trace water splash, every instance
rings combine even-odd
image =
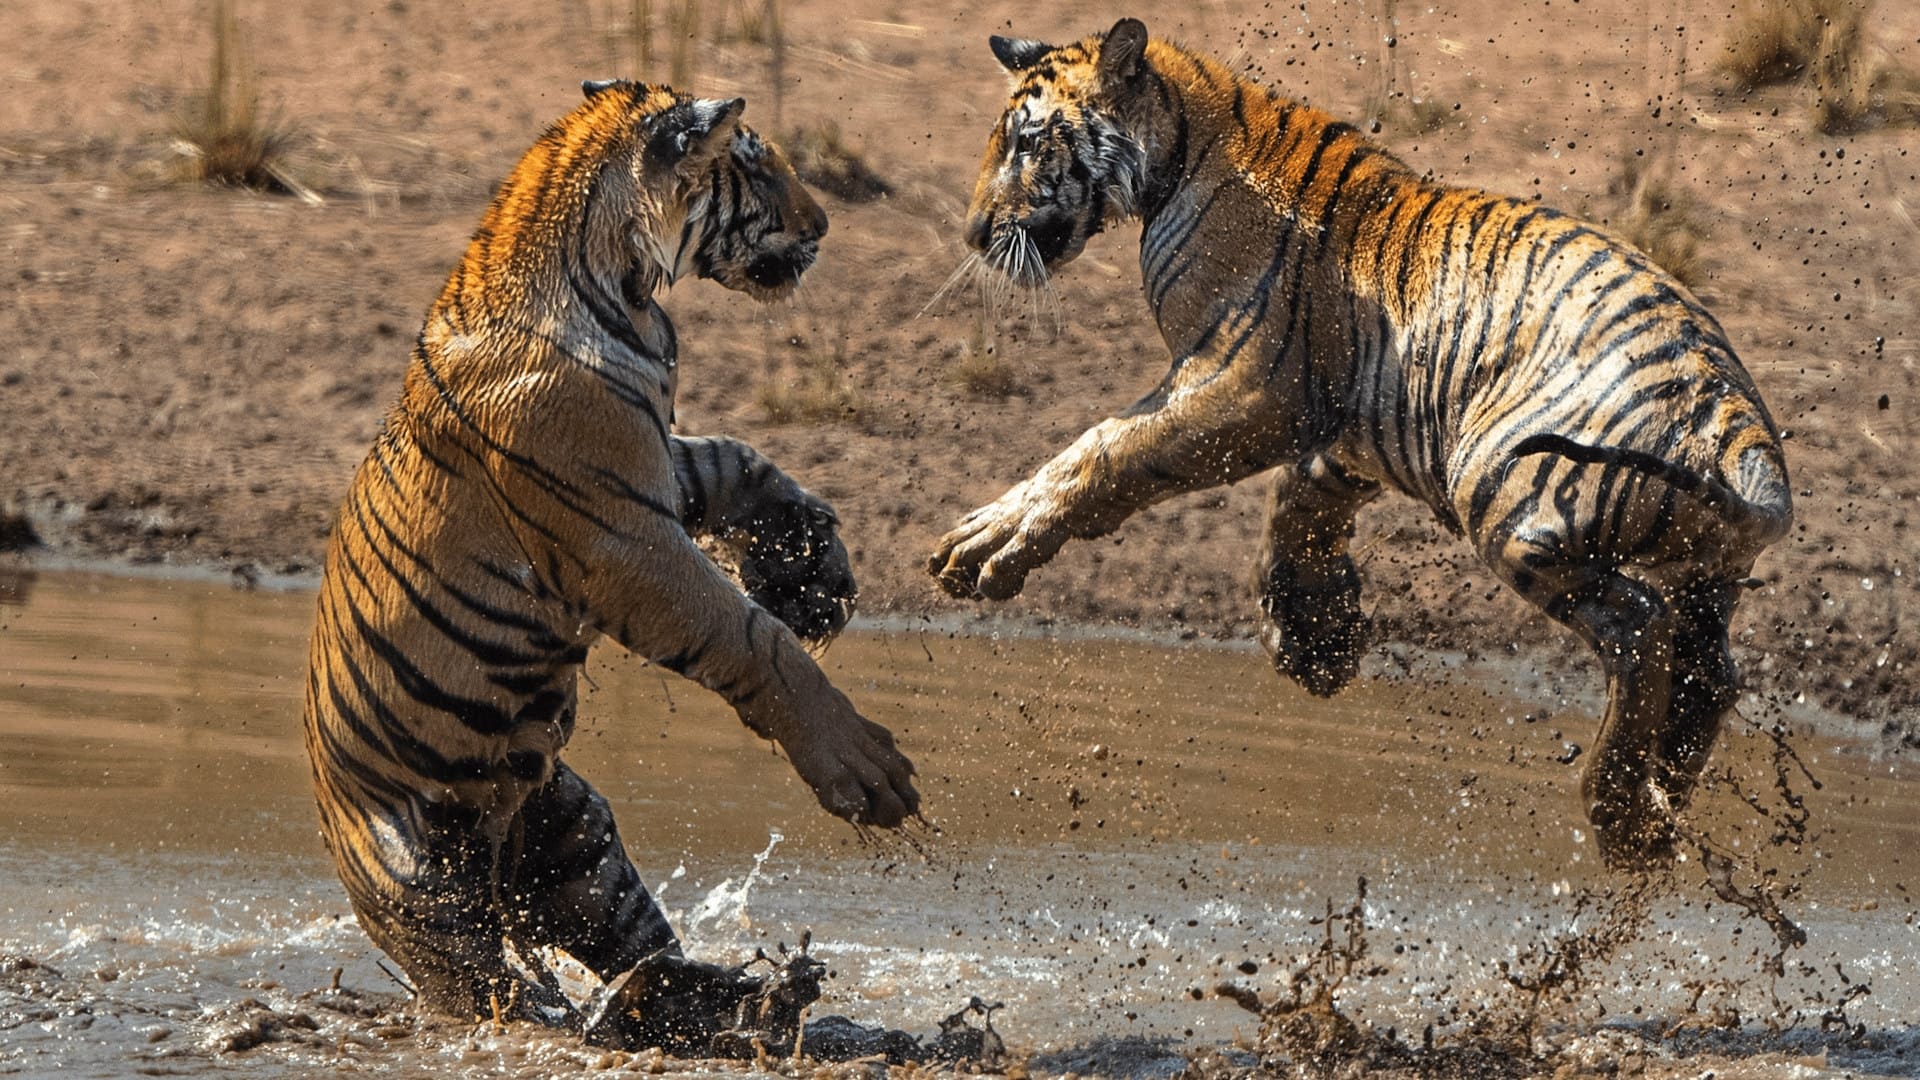
[[[776,831],[769,834],[769,843],[754,859],[753,864],[743,880],[736,887],[732,878],[727,878],[714,887],[701,902],[686,915],[689,929],[718,929],[726,925],[742,930],[751,928],[751,919],[747,912],[750,894],[772,852],[784,839],[784,835]]]

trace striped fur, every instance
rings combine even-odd
[[[352,484],[330,546],[311,649],[304,718],[324,836],[362,926],[404,968],[430,1004],[464,1017],[486,1011],[492,1002],[552,1003],[508,975],[503,939],[523,957],[557,946],[608,979],[677,942],[623,850],[605,800],[559,759],[576,723],[576,678],[590,646],[602,635],[723,695],[753,730],[780,743],[827,810],[853,821],[894,827],[917,807],[910,766],[885,729],[862,718],[808,656],[793,629],[822,640],[845,623],[854,585],[831,509],[741,442],[671,435],[677,356],[675,332],[651,294],[683,271],[767,297],[788,292],[811,262],[826,221],[777,150],[738,124],[742,101],[699,101],[658,86],[589,83],[587,101],[540,137],[503,184],[416,340],[402,395]],[[765,607],[750,600],[695,546],[693,534],[709,534],[736,555]]]
[[[1583,790],[1606,857],[1619,864],[1666,857],[1671,842],[1669,806],[1685,801],[1736,690],[1726,631],[1736,593],[1760,551],[1786,533],[1792,511],[1781,443],[1759,395],[1714,320],[1690,293],[1633,247],[1595,227],[1535,203],[1426,181],[1350,126],[1240,78],[1213,60],[1148,36],[1138,20],[1122,20],[1109,33],[1061,47],[996,38],[995,52],[1014,75],[1013,99],[990,137],[967,228],[968,243],[1007,274],[1034,281],[1073,258],[1090,235],[1131,216],[1142,221],[1140,262],[1147,301],[1174,359],[1160,387],[1117,417],[1100,424],[1000,499],[973,512],[942,540],[928,568],[956,595],[1006,598],[1069,539],[1108,533],[1134,511],[1172,495],[1276,469],[1264,548],[1255,570],[1266,644],[1278,668],[1321,695],[1352,679],[1369,635],[1349,547],[1355,510],[1385,488],[1422,500],[1509,585],[1593,646],[1608,677],[1609,704]]]

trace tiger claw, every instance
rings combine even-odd
[[[971,600],[981,599],[979,592],[970,576],[962,573],[949,566],[943,556],[937,555],[927,561],[927,570],[941,589],[949,595],[957,599]]]
[[[971,512],[943,538],[926,567],[948,594],[964,600],[1006,600],[1021,593],[1029,570],[1044,564],[1066,539],[1065,531],[1046,524],[1048,517],[1004,496],[1002,500]]]

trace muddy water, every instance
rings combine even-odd
[[[1246,1042],[1255,1018],[1206,991],[1227,980],[1271,996],[1325,930],[1312,920],[1351,903],[1364,874],[1369,966],[1342,985],[1341,1008],[1381,1028],[1446,1035],[1513,1003],[1499,964],[1524,974],[1542,943],[1583,932],[1613,887],[1576,812],[1577,747],[1592,741],[1592,688],[1564,699],[1514,670],[1435,667],[1418,676],[1369,679],[1328,703],[1280,682],[1250,649],[951,631],[903,622],[847,634],[826,657],[834,678],[918,760],[935,836],[870,844],[820,813],[784,764],[701,689],[605,648],[595,654],[570,761],[610,798],[635,858],[696,955],[735,960],[810,932],[835,973],[823,1008],[924,1033],[973,995],[1004,1004],[995,1026],[1043,1072],[1163,1074],[1194,1050]],[[416,1019],[352,919],[317,838],[297,717],[311,593],[233,590],[223,583],[45,574],[0,580],[0,1073],[301,1075],[350,1069],[383,1076],[548,1075],[619,1063],[558,1036]],[[1811,718],[1751,700],[1715,755],[1722,777],[1691,818],[1724,849],[1769,871],[1809,941],[1770,976],[1767,928],[1706,890],[1696,861],[1683,866],[1639,933],[1599,963],[1542,1018],[1540,1040],[1575,1065],[1627,1060],[1692,1076],[1708,1063],[1722,1076],[1920,1073],[1919,768],[1841,718]],[[1796,850],[1767,842],[1788,802],[1775,791],[1774,721],[1789,722],[1804,771],[1786,770],[1808,809],[1808,842]]]

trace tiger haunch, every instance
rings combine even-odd
[[[1212,59],[1150,37],[1139,21],[1124,18],[1107,33],[1064,46],[997,38],[992,50],[1013,76],[1014,95],[989,138],[965,239],[1008,275],[1031,284],[1075,257],[1091,235],[1130,217],[1141,220],[1140,262],[1146,301],[1172,354],[1172,369],[1149,396],[1092,430],[994,503],[973,512],[941,540],[928,568],[954,595],[1007,598],[1069,539],[1101,535],[1154,501],[1276,470],[1256,584],[1265,621],[1261,636],[1277,667],[1317,694],[1334,693],[1355,675],[1368,634],[1349,546],[1355,511],[1386,488],[1420,499],[1506,583],[1592,646],[1607,673],[1609,705],[1583,789],[1607,859],[1626,864],[1664,858],[1671,840],[1667,807],[1684,804],[1737,688],[1725,637],[1734,599],[1761,549],[1784,534],[1792,514],[1784,457],[1773,421],[1716,322],[1687,291],[1637,250],[1595,227],[1531,202],[1425,181],[1351,126],[1239,77]]]
[[[660,87],[621,82],[586,85],[588,100],[537,140],[504,182],[416,340],[402,395],[351,486],[330,545],[310,656],[304,719],[324,837],[360,922],[435,1007],[469,1017],[499,1006],[550,1021],[566,1003],[510,972],[503,943],[523,957],[558,947],[608,980],[642,962],[692,969],[624,851],[606,801],[559,758],[576,724],[576,678],[590,646],[603,635],[724,695],[751,729],[779,742],[826,809],[858,823],[893,827],[918,808],[911,763],[827,681],[790,628],[745,595],[696,547],[691,533],[712,533],[760,571],[756,594],[816,640],[843,626],[855,589],[830,509],[741,442],[672,435],[678,341],[652,293],[679,274],[693,273],[766,298],[787,293],[813,260],[825,219],[777,150],[740,125],[742,102],[698,100]],[[745,993],[756,981],[715,977]]]

